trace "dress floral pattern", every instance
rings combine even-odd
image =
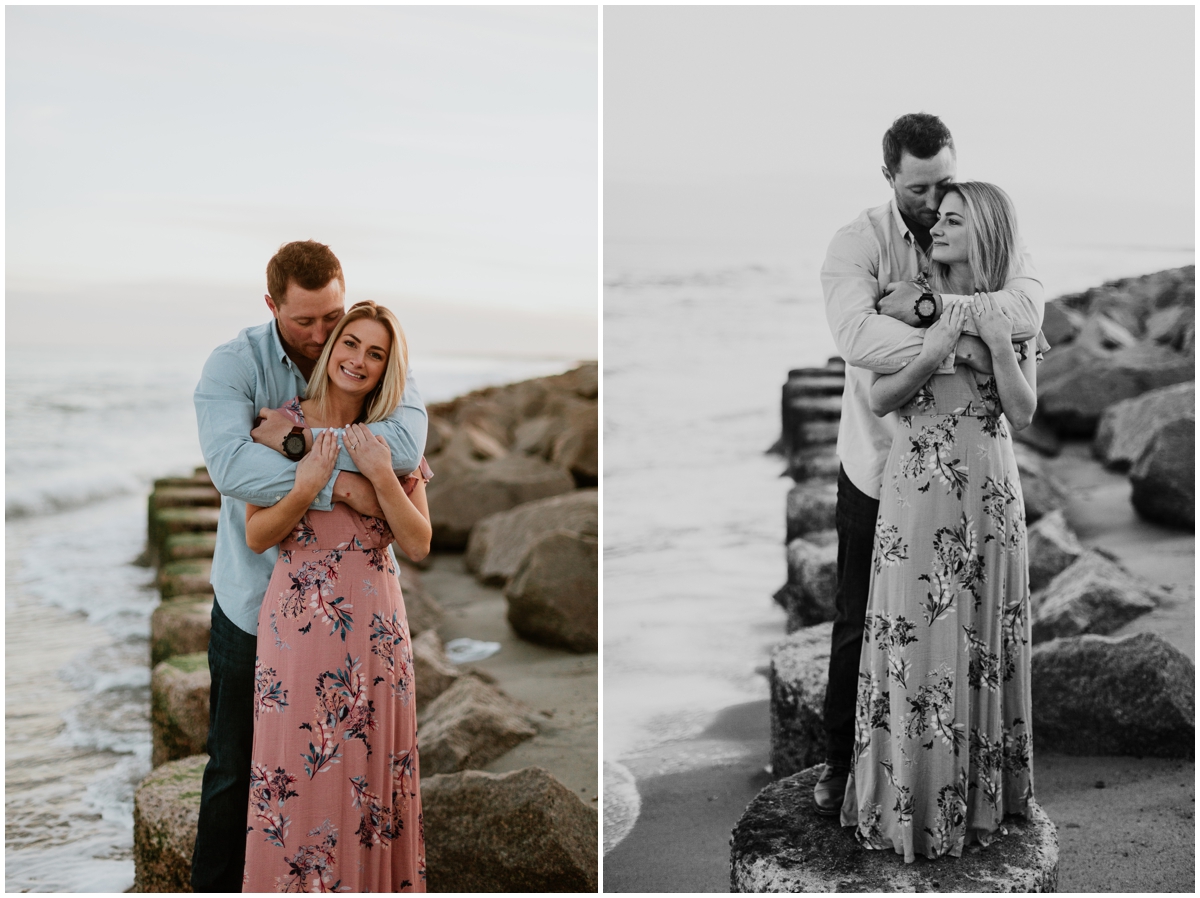
[[[329,512],[309,511],[283,543],[259,615],[254,698],[254,734],[243,892],[425,891],[425,853],[421,804],[411,641],[397,572],[386,549],[393,539],[385,521],[360,515],[339,502]],[[300,424],[304,419],[297,399],[282,408]],[[403,482],[409,493],[417,485],[416,473]],[[423,459],[419,476],[426,480],[432,475]]]
[[[953,374],[934,375],[899,413],[900,423],[884,473],[861,658],[852,769],[841,814],[842,825],[853,826],[860,842],[870,849],[892,849],[911,864],[918,853],[927,857],[958,856],[973,840],[985,845],[1002,832],[1005,815],[1025,815],[1033,793],[1030,715],[1030,615],[1024,505],[1010,434],[1001,412],[995,380],[961,365]],[[1042,336],[1017,346],[1019,357],[1048,348]]]

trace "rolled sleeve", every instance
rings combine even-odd
[[[876,303],[882,294],[878,276],[880,247],[869,229],[852,224],[838,232],[829,247],[821,272],[827,320],[836,346],[847,364],[884,374],[900,370],[921,352],[924,332],[877,312]]]

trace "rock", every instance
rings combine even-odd
[[[575,480],[565,469],[534,457],[511,454],[467,470],[463,470],[451,476],[436,476],[429,485],[428,495],[432,518],[434,547],[441,549],[463,549],[473,526],[484,517],[527,502],[567,492],[575,488]]]
[[[574,491],[557,496],[527,503],[482,519],[472,530],[468,540],[465,561],[466,566],[482,583],[502,585],[514,576],[520,563],[535,541],[548,532],[560,530],[593,536],[598,535],[598,491],[590,489]]]
[[[421,785],[428,869],[427,889],[431,892],[596,892],[598,885],[598,814],[542,768],[529,767],[501,774],[473,771],[422,778]]]
[[[1150,390],[1194,379],[1195,355],[1185,355],[1151,342],[1108,353],[1077,341],[1049,355],[1039,371],[1038,400],[1042,415],[1061,436],[1092,436],[1105,409],[1117,402],[1140,395]]]
[[[205,750],[209,719],[210,677],[206,652],[171,657],[155,666],[152,676],[151,695],[152,765],[157,766],[166,762],[201,753]]]
[[[863,849],[848,828],[842,829],[837,818],[817,816],[811,795],[822,768],[816,766],[768,785],[754,798],[734,828],[731,840],[731,892],[740,892],[1052,892],[1057,890],[1058,864],[1058,841],[1055,827],[1036,803],[1030,804],[1030,820],[1011,816],[1004,821],[1009,831],[986,848],[968,847],[961,858],[928,862],[921,859],[908,865],[893,851]]]
[[[1195,515],[1195,418],[1194,413],[1188,416],[1176,418],[1160,425],[1154,430],[1149,441],[1135,461],[1130,472],[1133,506],[1143,518],[1172,527],[1193,530]]]
[[[595,536],[560,530],[542,535],[530,547],[505,589],[508,622],[520,636],[535,643],[563,648],[577,652],[593,652],[597,650],[598,628],[598,540]]]
[[[550,460],[571,472],[578,486],[595,486],[598,481],[598,432],[597,411],[595,407],[587,407],[582,414],[572,415],[568,420],[566,429],[555,439],[551,453]]]
[[[776,599],[787,611],[787,631],[791,633],[800,628],[834,619],[836,613],[835,602],[837,575],[837,544],[835,531],[823,531],[790,541],[787,547],[788,582],[776,595]]]
[[[1076,561],[1083,554],[1084,549],[1068,525],[1063,511],[1057,510],[1043,516],[1027,529],[1027,553],[1029,568],[1029,587],[1032,592],[1036,592],[1046,586],[1060,573]]]
[[[211,581],[212,560],[209,558],[167,562],[160,567],[157,577],[157,584],[163,599],[168,599],[176,596],[212,592]]]
[[[1053,511],[1062,508],[1066,504],[1067,494],[1066,488],[1052,475],[1046,471],[1039,456],[1022,444],[1016,443],[1014,449],[1024,502],[1026,523],[1031,524]]]
[[[399,575],[410,634],[415,637],[428,630],[435,630],[444,621],[444,611],[424,586],[414,565],[406,560],[401,562],[399,558]]]
[[[823,762],[825,757],[825,737],[823,723],[823,708],[828,679],[828,670],[833,624],[829,622],[795,632],[776,645],[771,652],[769,672],[770,693],[771,747],[770,760],[773,777],[788,776]]]
[[[1149,391],[1133,399],[1123,400],[1107,408],[1101,418],[1092,445],[1093,455],[1115,470],[1127,470],[1150,442],[1156,427],[1165,421],[1181,418],[1195,419],[1195,386],[1193,381]]]
[[[164,557],[164,541],[172,534],[190,532],[216,532],[220,514],[220,508],[202,507],[172,507],[153,510],[148,528],[148,542],[155,557]]]
[[[1037,643],[1060,637],[1076,636],[1087,633],[1102,634],[1111,633],[1138,617],[1155,609],[1162,596],[1159,592],[1095,551],[1084,551],[1076,561],[1057,575],[1042,592],[1031,597],[1033,641]]]
[[[1041,416],[1036,413],[1030,425],[1020,431],[1012,429],[1012,438],[1016,441],[1034,449],[1043,455],[1056,458],[1061,452],[1062,444],[1054,430],[1043,420]]]
[[[1194,306],[1172,306],[1154,313],[1146,320],[1146,337],[1155,342],[1167,345],[1176,350],[1186,352],[1194,346],[1195,314]]]
[[[537,730],[530,712],[500,691],[474,677],[461,677],[419,713],[420,759],[422,775],[448,773],[485,766],[521,742],[536,735]]]
[[[1093,347],[1112,350],[1137,346],[1138,338],[1125,327],[1103,314],[1097,314],[1085,320],[1083,326],[1074,339],[1077,344],[1087,344]]]
[[[1194,699],[1195,666],[1190,659],[1156,635],[1144,633],[1118,638],[1090,635],[1055,640],[1036,646],[1032,654],[1032,695],[1034,752],[1047,750],[1082,755],[1128,755],[1194,759],[1195,750]]]
[[[164,561],[203,559],[210,559],[214,556],[217,534],[213,531],[196,533],[179,533],[168,536],[164,542]]]
[[[786,538],[787,542],[813,531],[830,529],[836,526],[835,515],[837,496],[837,482],[821,481],[806,481],[796,485],[788,493],[786,509]]]
[[[831,444],[818,444],[818,445],[793,448],[787,455],[787,475],[797,482],[809,479],[822,479],[837,480],[840,468],[840,460],[836,454],[836,447]]]
[[[150,625],[151,635],[151,667],[155,667],[162,661],[170,657],[200,653],[206,653],[210,636],[213,594],[182,595],[161,603],[152,613]]]
[[[1109,282],[1080,293],[1060,297],[1054,303],[1074,310],[1084,316],[1103,314],[1116,321],[1136,335],[1143,334],[1148,319],[1155,311],[1174,306],[1194,306],[1194,265],[1162,271],[1147,275]]]
[[[540,415],[536,417],[520,422],[514,430],[513,443],[513,451],[549,458],[557,438],[566,430],[566,421],[558,416]]]
[[[201,754],[164,764],[156,768],[144,779],[135,792],[133,814],[133,849],[135,872],[134,892],[191,892],[190,875],[197,825],[203,774],[209,756]]]
[[[1057,301],[1053,301],[1045,303],[1045,312],[1042,327],[1042,332],[1047,341],[1054,347],[1064,344],[1073,340],[1082,327],[1085,319],[1083,315]]]
[[[435,630],[426,630],[419,636],[414,638],[412,645],[417,707],[421,710],[452,686],[461,675],[459,670],[449,660],[445,653],[441,640]]]
[[[508,454],[508,450],[499,439],[479,428],[468,424],[462,426],[461,431],[469,443],[474,456],[484,460],[501,458]]]

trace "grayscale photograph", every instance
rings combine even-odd
[[[951,891],[1194,892],[1194,336],[1194,11],[1192,7],[619,7],[604,10],[603,507],[603,883],[605,892]]]

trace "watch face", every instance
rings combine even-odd
[[[917,315],[922,318],[930,318],[934,316],[936,312],[936,304],[931,296],[922,296],[918,301],[916,308]]]
[[[297,457],[303,455],[305,444],[303,435],[294,433],[286,436],[283,442],[283,447],[286,454],[292,457]]]

